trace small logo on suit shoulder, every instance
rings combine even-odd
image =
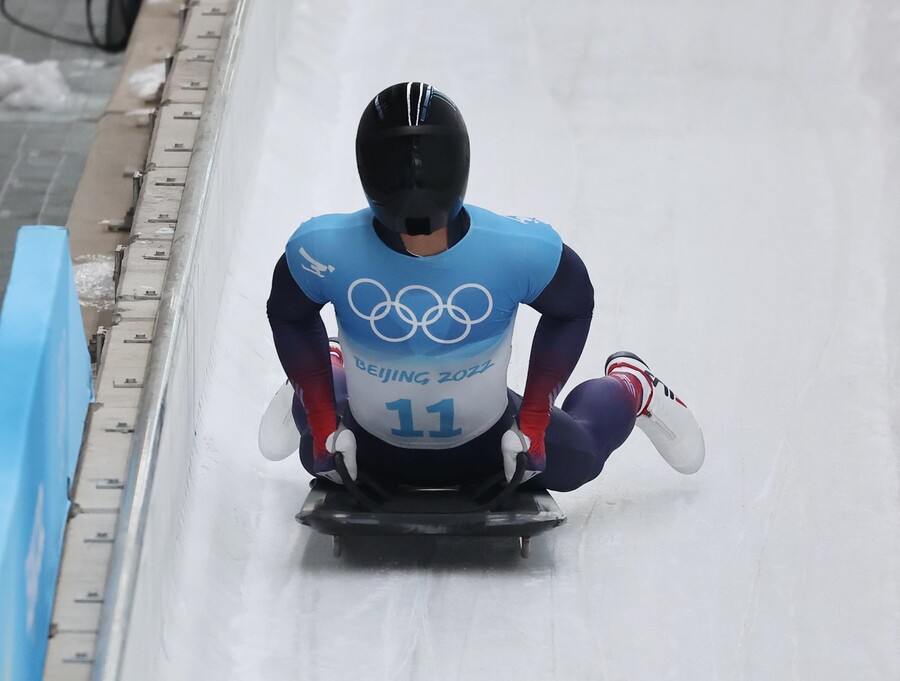
[[[335,270],[334,266],[322,264],[316,260],[302,247],[298,250],[300,254],[310,265],[302,264],[301,268],[321,278],[324,278],[325,273],[330,273]]]

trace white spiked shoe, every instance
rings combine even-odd
[[[258,435],[258,444],[260,452],[269,460],[278,461],[287,458],[299,449],[300,434],[293,420],[292,409],[294,390],[290,382],[286,382],[279,389],[271,401],[261,420]]]
[[[699,470],[705,460],[705,445],[702,432],[694,416],[682,400],[667,386],[650,372],[646,364],[637,356],[628,352],[617,352],[608,358],[605,371],[607,375],[618,372],[626,373],[636,376],[643,386],[644,397],[641,410],[635,423],[648,437],[664,460],[680,473],[691,474]]]

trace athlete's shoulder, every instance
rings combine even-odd
[[[303,222],[295,231],[289,241],[312,239],[327,239],[333,237],[344,237],[350,232],[358,231],[370,227],[373,215],[368,207],[355,212],[343,214],[327,214],[313,217]]]
[[[483,208],[466,204],[465,208],[470,216],[472,225],[483,231],[496,233],[503,238],[513,237],[541,242],[547,245],[551,244],[561,249],[562,238],[551,225],[532,217],[502,215]]]
[[[352,253],[353,249],[347,247],[371,227],[372,215],[371,210],[367,208],[354,213],[321,215],[303,222],[295,231],[288,241],[285,251],[288,266],[295,280],[308,297],[317,302],[324,302],[328,300],[328,292],[323,285],[324,276],[333,272],[344,263],[348,253]]]
[[[506,266],[503,271],[513,273],[520,288],[518,298],[523,302],[532,302],[553,277],[559,264],[563,248],[562,238],[550,225],[533,218],[501,215],[482,208],[467,205],[466,209],[471,219],[470,231],[474,231],[477,236],[475,243],[485,254],[500,254]]]

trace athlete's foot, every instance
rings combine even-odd
[[[636,424],[648,437],[662,457],[677,471],[687,474],[695,473],[702,466],[705,456],[705,445],[702,432],[695,418],[682,400],[667,386],[651,373],[646,364],[637,356],[628,352],[617,352],[608,358],[605,371],[607,375],[624,374],[637,379],[642,389],[642,399],[638,413]]]
[[[300,435],[295,424],[292,413],[292,407],[294,395],[294,388],[290,382],[286,382],[275,394],[261,420],[258,436],[258,445],[261,453],[268,459],[277,461],[287,458],[299,449]]]

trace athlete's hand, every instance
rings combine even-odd
[[[546,460],[544,456],[538,457],[531,453],[531,439],[515,426],[504,433],[501,440],[501,449],[504,467],[504,471],[507,482],[511,481],[516,471],[518,454],[522,452],[526,453],[526,468],[521,482],[524,482],[540,474],[546,468]]]
[[[338,484],[344,484],[335,466],[335,453],[341,453],[346,467],[351,479],[356,480],[358,471],[356,455],[357,445],[354,433],[341,424],[326,440],[326,451],[322,456],[316,455],[314,462],[314,471],[317,476],[325,478]]]

